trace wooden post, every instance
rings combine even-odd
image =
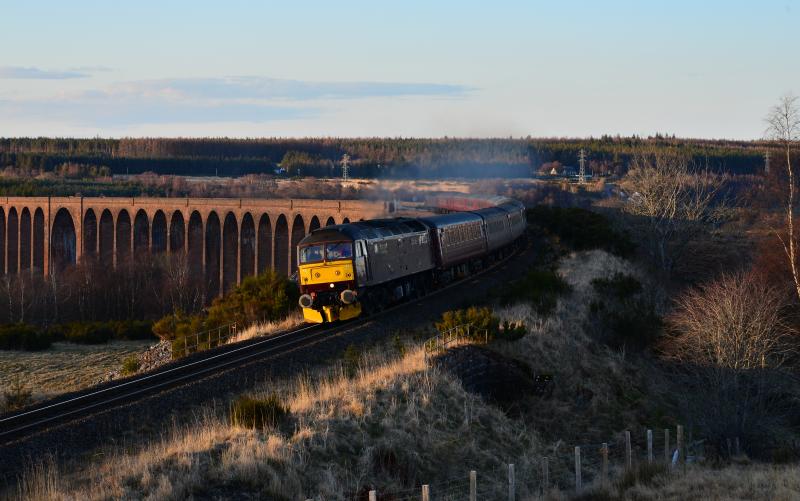
[[[678,424],[677,429],[676,438],[677,442],[678,460],[679,464],[684,463],[685,457],[684,459],[683,442],[683,426]]]
[[[601,448],[602,460],[602,470],[601,483],[603,487],[608,487],[608,456],[609,452],[607,443],[603,443]]]
[[[543,457],[542,468],[542,475],[543,479],[542,490],[543,495],[547,493],[549,489],[549,462],[548,457]]]
[[[740,443],[739,437],[735,437],[735,452],[738,457],[741,454]]]
[[[508,464],[508,479],[509,483],[508,498],[509,501],[515,501],[515,468],[514,464]]]
[[[632,459],[631,440],[631,436],[630,431],[626,430],[624,433],[625,437],[626,457],[626,469],[629,470],[632,468]]]
[[[670,451],[670,429],[664,429],[664,447],[665,463],[669,466],[671,462]]]
[[[732,456],[732,447],[731,440],[732,439],[728,438],[726,440],[728,457],[731,458]]]
[[[469,501],[477,501],[477,485],[476,470],[471,470],[469,476],[469,481],[470,485],[469,489]]]
[[[647,443],[647,449],[648,463],[651,464],[653,463],[653,433],[651,429],[648,429],[646,433]]]
[[[580,447],[576,446],[574,450],[575,460],[575,481],[576,491],[580,491],[582,489],[581,466]]]
[[[369,501],[377,501],[377,495],[375,490],[370,490],[369,493]]]
[[[423,484],[422,487],[422,501],[430,501],[430,494],[429,485],[427,484]]]

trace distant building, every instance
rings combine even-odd
[[[564,166],[560,166],[554,167],[550,170],[550,175],[554,176],[569,177],[577,175],[577,171],[574,167]]]

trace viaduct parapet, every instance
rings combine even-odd
[[[203,273],[211,291],[224,291],[247,276],[271,269],[291,275],[297,268],[296,244],[312,230],[324,226],[384,216],[391,212],[389,203],[356,200],[186,198],[57,197],[0,197],[0,269],[4,275],[25,272],[48,275],[90,258],[110,267],[157,253],[184,253],[195,272]]]

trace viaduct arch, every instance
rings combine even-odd
[[[29,273],[43,275],[60,272],[85,260],[95,260],[103,266],[113,267],[128,263],[135,266],[137,260],[152,254],[166,253],[186,255],[195,276],[203,276],[212,290],[223,292],[250,275],[270,269],[289,274],[297,270],[296,244],[313,229],[333,224],[385,216],[394,210],[386,203],[355,200],[239,199],[82,197],[0,197],[0,274]]]

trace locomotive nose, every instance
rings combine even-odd
[[[313,297],[309,294],[305,294],[301,295],[298,301],[300,306],[303,308],[309,308],[312,306],[313,302]]]

